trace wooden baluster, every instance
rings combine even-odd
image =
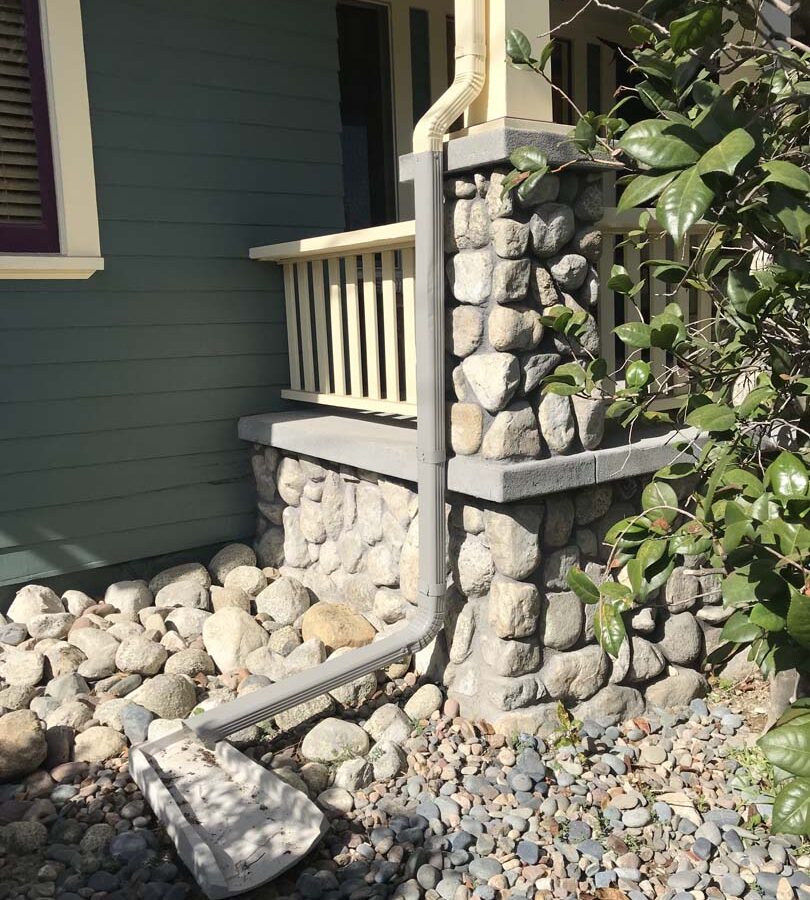
[[[347,324],[347,337],[349,357],[350,392],[353,397],[364,397],[363,384],[361,348],[361,336],[359,302],[357,286],[357,258],[354,254],[345,258],[346,298]]]
[[[308,269],[308,262],[304,261],[296,265],[297,274],[299,305],[299,311],[301,327],[301,350],[304,378],[304,390],[308,392],[315,392],[315,374],[312,338],[312,331]]]
[[[345,359],[343,319],[343,307],[341,291],[340,259],[333,257],[328,262],[331,338],[332,364],[332,377],[335,393],[341,395],[346,395]]]
[[[383,333],[383,343],[385,354],[385,395],[387,400],[400,401],[399,348],[399,331],[397,325],[397,310],[396,306],[394,252],[389,250],[381,253],[382,269]]]
[[[640,263],[641,259],[640,252],[636,247],[631,244],[624,245],[624,265],[629,275],[631,281],[635,284],[640,280]],[[640,317],[639,312],[633,300],[630,296],[624,295],[624,323],[640,322]],[[626,356],[630,356],[631,352],[635,354],[634,358],[641,358],[640,354],[623,344],[625,350]]]
[[[374,253],[364,253],[362,257],[363,285],[363,306],[365,330],[366,370],[368,396],[372,399],[381,399],[382,394],[381,389],[379,354],[379,328],[378,321],[375,258]]]
[[[290,378],[290,385],[293,390],[301,390],[300,354],[299,349],[297,303],[294,270],[293,263],[284,263],[283,269],[285,302],[287,325],[287,338]]]
[[[323,260],[318,259],[311,262],[313,303],[314,311],[318,377],[318,391],[327,394],[331,392],[331,383],[329,367],[329,354],[324,283]]]
[[[403,296],[404,331],[403,342],[406,395],[406,402],[416,404],[416,369],[415,306],[414,263],[415,264],[414,248],[408,247],[401,251],[403,286],[402,292]]]

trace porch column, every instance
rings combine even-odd
[[[547,38],[537,36],[547,34],[550,28],[550,0],[487,0],[487,78],[483,91],[471,106],[466,116],[465,124],[469,129],[487,123],[520,120],[527,122],[553,122],[551,87],[536,73],[513,68],[506,60],[506,38],[511,29],[515,28],[524,32],[533,43],[534,55],[538,55]]]

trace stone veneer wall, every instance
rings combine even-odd
[[[603,214],[601,173],[570,169],[561,175],[548,174],[540,181],[525,203],[501,191],[506,169],[500,167],[446,180],[446,231],[447,273],[449,293],[447,331],[455,402],[451,406],[450,440],[454,453],[496,460],[534,458],[599,447],[604,429],[604,406],[599,400],[551,395],[540,398],[540,381],[563,361],[601,352],[595,312],[599,294],[596,266],[601,252],[602,235],[595,225]],[[545,332],[540,320],[543,308],[558,304],[587,313],[588,320],[582,344]]]
[[[641,481],[628,479],[501,506],[462,496],[452,496],[448,502],[450,585],[447,625],[432,651],[431,676],[442,679],[467,716],[484,718],[508,730],[537,730],[554,718],[559,699],[581,716],[620,718],[642,712],[645,705],[679,705],[704,692],[707,685],[699,670],[706,651],[716,645],[720,622],[726,617],[714,575],[698,576],[679,568],[651,605],[626,614],[630,636],[618,660],[611,660],[595,643],[592,606],[585,607],[567,587],[565,574],[576,564],[597,580],[603,578],[607,551],[602,539],[612,523],[636,510]],[[369,473],[279,452],[256,444],[252,459],[260,502],[256,546],[261,565],[280,566],[282,573],[300,579],[317,599],[345,603],[364,614],[381,633],[410,615],[417,600],[417,498],[409,485]]]

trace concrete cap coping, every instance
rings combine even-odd
[[[606,445],[600,449],[535,460],[497,462],[475,457],[450,457],[448,464],[448,489],[453,492],[500,503],[529,498],[650,473],[682,457],[675,445],[679,439],[693,439],[698,432],[688,429],[680,432],[666,431],[647,435],[628,444],[623,432],[609,436]],[[414,421],[308,409],[242,417],[239,421],[238,434],[244,440],[412,482],[416,481],[416,429]]]

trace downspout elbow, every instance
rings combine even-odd
[[[463,4],[457,1],[455,63],[455,75],[452,83],[416,124],[413,135],[413,153],[441,150],[444,136],[452,122],[467,109],[483,88],[485,82],[486,70],[485,0],[464,0]]]

